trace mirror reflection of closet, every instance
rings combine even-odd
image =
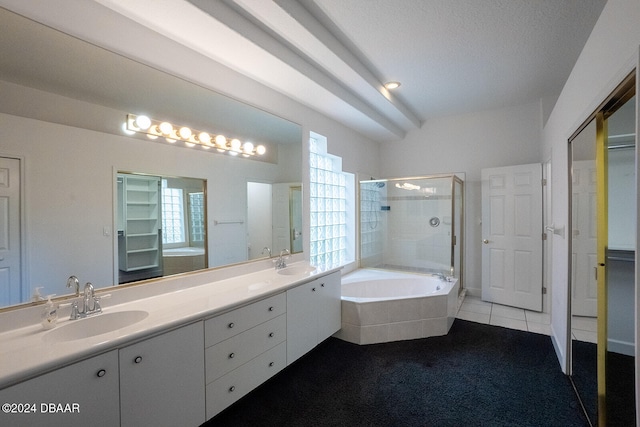
[[[593,119],[577,136],[570,141],[571,153],[571,235],[571,316],[572,358],[572,380],[591,423],[595,424],[597,416],[597,286],[594,269],[597,263],[596,254],[597,247],[596,176],[596,123]]]
[[[571,169],[571,310],[572,356],[571,378],[591,425],[635,425],[635,284],[634,275],[636,211],[635,176],[635,84],[633,78],[628,78],[570,141]]]
[[[635,295],[635,241],[636,231],[635,156],[636,144],[635,125],[636,119],[635,96],[625,102],[609,116],[605,115],[605,137],[607,185],[607,203],[608,225],[606,259],[607,329],[606,356],[606,411],[607,425],[635,425],[635,419]]]

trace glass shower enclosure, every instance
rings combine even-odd
[[[376,268],[423,273],[438,273],[456,277],[463,283],[463,181],[457,175],[441,175],[435,176],[370,180],[360,181],[359,190],[360,219],[359,224],[360,246],[359,256],[361,268]]]

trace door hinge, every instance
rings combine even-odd
[[[544,177],[541,181],[542,186],[546,186],[547,184],[547,179],[545,178]]]
[[[542,233],[542,240],[545,241],[547,240],[547,235],[546,233]]]
[[[547,294],[547,289],[546,287],[542,287],[542,292],[543,296],[545,294]]]

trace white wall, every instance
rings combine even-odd
[[[91,104],[0,81],[3,96],[0,103],[0,155],[23,157],[25,164],[27,258],[28,268],[24,279],[30,287],[45,286],[44,294],[69,294],[64,286],[69,275],[73,274],[100,287],[113,284],[113,237],[103,235],[104,226],[113,229],[113,183],[115,170],[207,179],[209,197],[208,222],[218,219],[243,219],[246,214],[246,180],[277,182],[294,182],[302,178],[304,188],[308,188],[308,136],[311,129],[328,137],[330,152],[342,156],[344,171],[370,170],[377,174],[379,163],[378,144],[334,121],[228,69],[220,68],[220,84],[235,83],[231,87],[242,101],[260,105],[263,109],[300,124],[303,129],[300,149],[278,154],[278,160],[287,167],[279,168],[271,164],[240,159],[223,162],[219,156],[127,137],[120,134],[120,124],[126,112]],[[246,230],[244,226],[234,229],[209,226],[210,266],[230,263],[246,256]],[[309,206],[305,198],[304,229],[308,230]],[[308,236],[303,236],[305,254],[308,258]],[[76,150],[79,143],[89,150]],[[224,248],[214,243],[225,240]],[[78,236],[83,236],[83,242],[78,244]],[[37,120],[20,116],[42,118]]]
[[[578,127],[617,85],[636,66],[638,47],[640,43],[640,3],[636,0],[609,0],[594,28],[570,76],[563,89],[544,129],[543,136],[543,157],[551,156],[552,160],[553,221],[556,226],[562,226],[568,224],[568,155],[567,140]],[[568,290],[568,240],[554,234],[553,239],[553,250],[551,298],[552,328],[554,343],[563,371],[567,370],[567,352],[568,340],[567,319],[569,311]]]
[[[409,133],[405,139],[397,144],[387,144],[381,147],[381,158],[385,160],[381,166],[381,177],[419,176],[442,173],[465,172],[465,240],[464,269],[465,285],[470,293],[480,295],[481,283],[481,198],[480,171],[484,168],[541,162],[540,146],[542,127],[542,111],[539,101],[523,105],[495,110],[483,111],[457,116],[428,119],[420,129]]]

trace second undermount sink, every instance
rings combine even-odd
[[[293,266],[288,267],[278,270],[278,274],[285,275],[302,275],[311,273],[315,272],[316,268],[312,266],[306,265],[299,265]]]
[[[71,321],[52,330],[43,335],[43,340],[50,343],[71,341],[83,339],[108,333],[134,324],[146,318],[149,313],[145,311],[137,310],[123,311],[97,314],[89,317]]]

